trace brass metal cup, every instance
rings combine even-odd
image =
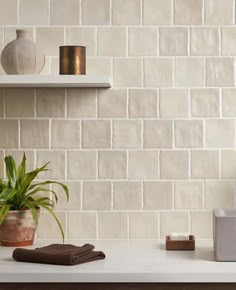
[[[85,75],[86,73],[86,47],[82,46],[60,46],[60,66],[59,71],[60,75]]]

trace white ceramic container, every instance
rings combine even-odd
[[[13,75],[26,75],[39,74],[42,70],[45,64],[45,57],[43,53],[37,45],[33,42],[30,31],[26,30],[16,30],[16,35],[17,35],[16,39],[7,44],[3,50],[1,56],[1,63],[4,70],[6,74]]]
[[[216,261],[236,261],[236,209],[218,209],[213,211],[213,237],[215,256]]]

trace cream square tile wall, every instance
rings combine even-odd
[[[68,239],[163,239],[171,231],[188,231],[196,235],[196,239],[212,239],[212,208],[234,208],[236,197],[235,181],[236,177],[236,68],[235,64],[236,50],[235,0],[36,0],[0,0],[0,51],[10,41],[14,39],[16,28],[28,28],[32,33],[34,40],[41,45],[46,55],[46,65],[42,74],[58,74],[59,45],[84,45],[87,49],[87,74],[106,74],[114,80],[111,89],[33,89],[0,89],[0,159],[10,153],[19,161],[23,152],[27,153],[29,170],[48,161],[52,170],[41,175],[41,179],[52,178],[66,183],[70,187],[71,197],[68,204],[57,186],[61,200],[55,207]],[[40,222],[38,239],[60,239],[59,233],[55,223],[44,213]],[[0,162],[0,176],[6,177],[2,162]]]

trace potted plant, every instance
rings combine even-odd
[[[25,246],[32,245],[37,227],[40,210],[42,208],[48,211],[56,221],[59,227],[64,241],[64,233],[61,225],[53,209],[55,204],[59,200],[56,192],[44,187],[51,184],[58,184],[63,188],[68,201],[69,195],[68,187],[59,182],[49,180],[33,183],[33,182],[40,172],[47,171],[49,162],[43,166],[30,172],[26,172],[26,158],[24,154],[21,162],[17,169],[14,158],[11,156],[6,156],[4,160],[7,178],[7,182],[0,179],[0,240],[2,245],[7,246]],[[51,193],[54,198],[43,196],[42,193]]]

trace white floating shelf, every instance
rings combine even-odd
[[[111,87],[111,83],[109,77],[104,76],[86,75],[0,75],[0,87],[9,88],[25,87],[40,88],[81,88],[107,88]]]

